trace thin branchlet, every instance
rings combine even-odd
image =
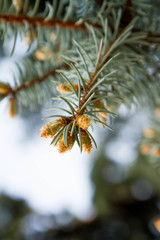
[[[42,76],[40,77],[36,77],[34,78],[30,81],[26,83],[21,84],[21,85],[14,88],[8,87],[6,91],[6,95],[10,95],[9,94],[14,96],[19,92],[23,90],[25,90],[32,87],[36,84],[40,84],[48,79],[49,77],[54,76],[58,73],[55,71],[63,69],[67,69],[69,68],[68,65],[64,64],[63,65],[58,67],[58,69],[51,70],[47,72]]]
[[[45,18],[36,16],[33,17],[25,15],[16,15],[4,14],[0,14],[0,24],[2,21],[11,24],[25,25],[26,23],[27,22],[29,26],[33,27],[37,27],[37,23],[38,24],[43,27],[50,27],[54,28],[57,26],[59,26],[61,28],[66,28],[71,29],[84,31],[87,30],[85,23],[75,24],[75,21],[70,21],[72,20],[66,21],[65,21],[58,19],[53,19],[46,21],[45,22]],[[93,23],[89,22],[93,27],[101,28],[101,25],[97,23]]]

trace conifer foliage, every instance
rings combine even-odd
[[[10,105],[10,116],[13,117],[26,107],[32,110],[37,110],[38,106],[43,105],[49,94],[54,92],[58,97],[51,97],[56,103],[56,107],[50,108],[58,112],[45,118],[57,118],[42,127],[41,132],[41,137],[48,137],[52,138],[51,144],[58,147],[59,152],[63,153],[71,149],[76,141],[82,151],[90,153],[92,148],[96,143],[91,134],[89,128],[97,124],[110,129],[110,119],[118,114],[119,108],[122,103],[129,107],[133,104],[141,106],[147,105],[151,99],[153,105],[158,109],[160,103],[159,98],[160,86],[159,75],[158,71],[159,67],[158,58],[159,60],[160,30],[160,8],[158,8],[158,1],[154,0],[139,1],[135,0],[99,0],[63,0],[43,1],[44,8],[40,0],[31,1],[29,0],[0,0],[0,23],[1,37],[5,45],[14,34],[14,41],[11,55],[14,54],[17,36],[21,36],[29,46],[35,44],[32,51],[23,60],[21,64],[16,64],[19,71],[19,79],[15,79],[15,86],[0,81],[0,100],[8,97]],[[146,147],[141,146],[142,152],[146,152]],[[57,100],[62,106],[57,106]]]

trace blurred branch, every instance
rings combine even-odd
[[[23,90],[27,89],[31,87],[37,83],[39,83],[39,84],[43,82],[49,78],[50,76],[54,76],[58,73],[55,71],[63,69],[67,69],[69,68],[67,64],[64,64],[57,69],[52,70],[47,72],[41,77],[37,77],[33,78],[30,82],[24,83],[21,85],[15,88],[10,90],[11,91],[7,93],[10,94],[14,95],[18,92],[22,90]]]

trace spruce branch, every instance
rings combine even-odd
[[[44,126],[41,133],[41,137],[45,136],[53,138],[52,144],[57,145],[60,153],[65,152],[71,149],[72,145],[68,146],[65,139],[71,136],[74,136],[73,144],[77,141],[81,151],[85,151],[89,154],[92,148],[92,142],[94,142],[90,134],[87,130],[91,124],[91,122],[99,123],[103,126],[107,126],[110,130],[112,128],[106,123],[106,119],[109,113],[110,114],[115,117],[115,113],[110,111],[105,105],[104,102],[103,92],[102,88],[104,83],[108,84],[112,86],[113,94],[114,88],[118,88],[120,87],[128,90],[128,86],[116,82],[115,78],[117,70],[112,70],[108,69],[107,74],[105,74],[105,71],[110,64],[119,56],[119,52],[115,53],[118,48],[125,43],[126,39],[130,39],[132,25],[128,26],[123,32],[118,33],[114,40],[110,42],[108,46],[104,46],[102,38],[100,41],[98,54],[95,60],[95,66],[93,71],[91,71],[89,65],[88,61],[93,63],[91,59],[84,56],[88,56],[83,48],[76,41],[75,43],[78,54],[81,60],[81,64],[77,64],[68,63],[69,66],[75,71],[78,78],[78,86],[72,83],[66,75],[61,74],[70,86],[70,89],[67,90],[66,85],[61,85],[56,89],[62,93],[68,93],[72,92],[75,96],[77,102],[74,106],[66,94],[65,98],[61,96],[59,98],[67,104],[70,111],[70,115],[67,120],[66,125],[61,127],[56,135],[50,135],[50,130]],[[88,80],[84,79],[80,72],[81,67],[85,72]],[[106,95],[111,91],[105,87],[104,91]],[[56,120],[50,123],[51,125],[55,123],[60,120]],[[67,147],[62,149],[62,141],[65,146]],[[65,116],[61,114],[61,118],[65,118]],[[68,132],[64,131],[67,127]],[[141,39],[141,35],[137,37]],[[64,111],[61,107],[60,110]],[[63,88],[66,91],[62,91]],[[104,52],[104,47],[106,48]],[[76,67],[79,66],[79,69]],[[61,143],[59,146],[59,142]]]
[[[86,22],[78,23],[77,25],[77,21],[74,21],[70,20],[66,21],[59,19],[51,19],[47,21],[43,17],[35,16],[32,17],[27,15],[18,15],[4,14],[0,14],[0,24],[4,24],[5,23],[15,26],[16,23],[16,25],[25,26],[26,24],[27,23],[29,27],[36,28],[38,27],[36,26],[54,28],[54,29],[58,26],[63,29],[79,30],[85,32],[87,31],[86,23]],[[150,31],[146,31],[145,29],[144,33],[146,33],[146,36],[145,41],[147,41],[153,43],[159,43],[160,45],[160,35],[155,33],[151,33]],[[95,28],[102,29],[102,25],[98,23],[95,23],[87,21],[87,25],[88,24],[93,27]],[[121,21],[120,32],[121,32],[125,29],[128,24],[128,20],[125,22]],[[137,29],[132,30],[136,33],[141,33],[141,30]],[[111,29],[113,28],[110,25]]]
[[[8,94],[10,93],[10,94],[14,96],[15,95],[20,91],[30,88],[36,84],[40,84],[45,81],[50,77],[52,76],[52,77],[56,75],[58,73],[55,71],[63,69],[68,69],[68,66],[66,64],[62,64],[64,65],[58,67],[58,69],[56,69],[46,72],[43,76],[39,77],[36,77],[34,78],[30,81],[26,83],[24,83],[21,85],[15,88],[12,88]]]
[[[12,87],[7,84],[0,82],[0,96],[1,96],[0,100],[1,100],[6,97],[9,97],[10,109],[10,116],[13,117],[17,114],[18,110],[18,96],[16,95],[20,94],[21,91],[25,91],[32,88],[37,84],[39,85],[44,82],[48,80],[49,77],[53,77],[58,73],[55,71],[64,69],[66,70],[69,68],[67,64],[60,65],[57,69],[51,70],[47,72],[42,76],[38,77],[35,77],[28,82],[24,83],[21,84],[21,85],[14,87]]]

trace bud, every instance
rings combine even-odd
[[[60,153],[64,153],[70,150],[73,145],[75,141],[75,139],[74,135],[70,136],[69,132],[68,134],[67,139],[67,147],[64,143],[63,136],[62,136],[57,144],[58,148],[58,152]]]
[[[157,136],[157,132],[152,128],[147,128],[143,131],[143,135],[148,138],[153,138]]]
[[[60,84],[59,87],[58,85],[56,89],[58,89],[56,90],[63,94],[64,93],[69,93],[74,91],[70,88],[66,86],[67,85],[69,86],[69,83],[64,83],[66,84],[65,86],[64,84]],[[73,84],[74,87],[77,92],[78,90],[78,84]]]
[[[160,157],[160,148],[155,148],[154,150],[153,148],[152,155],[155,157]]]
[[[41,133],[40,136],[46,138],[50,137],[53,138],[54,138],[54,137],[59,130],[64,126],[66,125],[67,121],[65,118],[60,118],[54,121],[50,122],[42,127],[41,129]]]
[[[17,11],[22,11],[24,7],[24,4],[22,0],[12,0],[12,2]]]
[[[7,95],[10,91],[11,93],[11,89],[8,85],[1,82],[0,83],[0,94],[2,94]]]
[[[27,45],[29,45],[33,42],[35,38],[35,34],[33,30],[32,29],[27,32],[29,33],[26,33],[25,37],[25,41]]]
[[[10,98],[9,101],[9,114],[12,119],[17,113],[17,106],[16,99],[14,98]]]
[[[63,141],[59,141],[57,144],[58,148],[58,152],[60,153],[64,153],[70,150],[68,146],[65,145]]]
[[[140,146],[140,150],[141,154],[146,155],[150,153],[152,147],[150,146],[152,145],[146,144]]]
[[[86,132],[82,130],[81,132],[82,142],[82,150],[88,153],[88,155],[91,151],[92,147],[92,142],[90,138]]]
[[[53,54],[54,53],[45,47],[43,47],[41,48],[35,52],[35,55],[38,60],[43,61],[46,59],[48,59],[52,57]]]
[[[89,127],[91,123],[90,124],[90,120],[87,116],[81,115],[79,116],[78,116],[76,120],[76,124],[81,128],[84,129],[88,129],[88,127]]]
[[[154,220],[154,225],[158,232],[160,232],[160,218]]]

